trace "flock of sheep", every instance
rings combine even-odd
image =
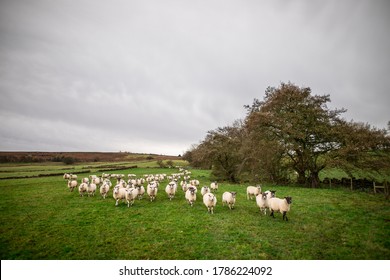
[[[156,198],[159,187],[163,180],[169,180],[165,188],[165,192],[170,200],[174,198],[177,192],[179,179],[182,178],[180,185],[190,206],[196,201],[198,189],[200,184],[198,180],[190,178],[191,171],[180,169],[180,173],[175,173],[168,176],[165,174],[148,174],[139,178],[134,174],[128,174],[128,180],[125,182],[125,174],[107,174],[103,173],[101,177],[94,175],[88,177],[82,178],[80,184],[78,184],[77,175],[65,173],[63,178],[68,180],[68,187],[71,192],[78,186],[80,196],[88,195],[89,196],[94,196],[98,189],[104,200],[112,186],[111,178],[116,179],[116,184],[113,188],[112,194],[115,201],[115,206],[118,206],[119,202],[123,201],[127,203],[128,207],[132,206],[136,199],[142,199],[146,192],[152,203]],[[287,213],[290,209],[292,198],[290,197],[279,198],[275,197],[275,191],[268,190],[264,192],[261,191],[261,185],[255,186],[248,186],[246,192],[248,201],[255,198],[257,206],[260,208],[260,212],[266,215],[269,208],[270,216],[274,216],[274,212],[279,212],[283,214],[283,220],[288,221]],[[217,198],[215,194],[218,190],[218,182],[213,182],[208,186],[201,187],[200,192],[208,212],[213,214],[217,203]],[[224,192],[222,195],[222,202],[223,206],[227,205],[231,209],[233,209],[236,201],[236,192]],[[144,184],[147,184],[145,191]]]

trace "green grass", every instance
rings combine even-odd
[[[276,189],[279,197],[289,195],[293,197],[293,203],[288,214],[289,222],[283,221],[280,213],[276,214],[276,218],[261,215],[254,200],[248,201],[245,194],[246,185],[234,185],[221,183],[217,196],[218,202],[214,215],[208,214],[200,196],[193,207],[188,206],[181,189],[171,202],[167,197],[164,190],[167,182],[162,182],[156,201],[151,203],[146,197],[129,208],[123,203],[115,207],[111,189],[109,197],[104,201],[99,194],[94,197],[79,197],[78,192],[70,192],[61,176],[39,178],[0,180],[0,256],[2,260],[11,259],[148,259],[390,259],[390,202],[385,200],[383,195],[376,195],[344,189],[315,189],[281,186],[266,186],[262,188]],[[112,172],[125,174],[132,173],[137,174],[172,173],[178,170],[146,167]],[[236,206],[234,211],[222,206],[221,199],[223,191],[238,191]],[[202,185],[210,183],[210,172],[203,170],[192,170],[192,177],[199,179]]]

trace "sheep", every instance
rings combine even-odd
[[[110,184],[106,181],[104,181],[100,188],[100,193],[104,199],[105,199],[107,195],[110,188]]]
[[[267,192],[261,193],[260,193],[256,195],[256,203],[260,209],[260,212],[263,212],[265,216],[266,214],[266,210],[268,207],[268,193]]]
[[[126,189],[126,193],[125,195],[128,206],[129,207],[133,205],[134,203],[135,198],[138,196],[138,190],[135,188],[128,188],[130,189]]]
[[[182,189],[185,194],[186,192],[187,191],[190,186],[191,188],[191,184],[190,184],[185,181],[183,181],[182,184]]]
[[[123,200],[122,201],[126,199],[126,194],[127,190],[119,185],[116,185],[114,188],[113,193],[113,197],[116,201],[115,206],[118,206],[119,202],[119,200]]]
[[[213,214],[214,213],[214,209],[216,205],[217,201],[217,200],[216,196],[212,193],[206,193],[203,197],[203,201],[208,210],[208,214],[209,213]]]
[[[97,188],[96,184],[93,183],[89,183],[87,188],[88,196],[94,196]]]
[[[76,188],[78,184],[79,183],[75,180],[69,179],[68,182],[68,184],[67,184],[70,191],[73,192],[74,188]]]
[[[272,190],[268,190],[263,193],[260,193],[256,195],[256,203],[259,207],[260,208],[260,212],[263,212],[265,216],[267,211],[268,205],[268,200],[273,197],[275,197],[275,192],[277,192]]]
[[[225,203],[228,205],[230,210],[232,210],[234,207],[236,199],[236,192],[224,192],[222,196],[222,203],[224,207]]]
[[[78,176],[77,178],[77,175],[73,174],[69,174],[71,180],[72,179],[77,180]]]
[[[265,191],[265,192],[267,196],[267,199],[270,199],[271,197],[275,197],[275,195],[276,191],[272,190],[269,190]]]
[[[96,178],[92,178],[92,183],[98,185],[102,183],[102,179],[99,177],[94,177]]]
[[[218,184],[215,180],[215,182],[213,182],[210,184],[210,188],[212,192],[217,192],[218,188]]]
[[[167,185],[165,190],[170,200],[172,200],[172,199],[175,195],[177,188],[176,182],[172,181]]]
[[[201,193],[203,197],[205,194],[210,192],[210,188],[208,186],[203,186],[201,189]]]
[[[147,193],[150,198],[150,200],[152,203],[155,199],[157,194],[158,189],[157,184],[156,182],[150,182],[147,187]]]
[[[80,196],[83,197],[86,192],[87,194],[88,188],[88,184],[86,183],[82,183],[78,186],[80,187],[78,188]]]
[[[88,184],[89,183],[89,179],[90,178],[86,177],[82,179],[82,183],[87,183]]]
[[[282,199],[275,197],[269,199],[268,202],[268,207],[271,211],[270,217],[271,216],[275,218],[274,213],[274,211],[278,211],[282,213],[283,215],[283,221],[285,218],[287,222],[288,220],[286,213],[290,210],[290,206],[292,202],[292,197],[287,196]]]
[[[188,188],[185,194],[185,197],[188,202],[191,206],[191,208],[196,200],[196,192],[194,187],[192,186]]]
[[[70,174],[68,173],[64,173],[63,178],[63,179],[68,180],[66,179],[70,179]]]
[[[142,199],[145,192],[145,190],[144,186],[140,185],[141,186],[137,186],[138,192],[138,199],[140,200]]]
[[[246,191],[247,196],[247,200],[252,199],[252,197],[256,197],[257,194],[261,193],[261,186],[259,185],[255,186],[257,187],[252,186],[248,186],[247,189],[247,193]]]
[[[199,186],[200,183],[199,180],[193,179],[195,180],[192,180],[190,181],[191,185],[195,186]]]

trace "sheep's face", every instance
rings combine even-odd
[[[265,200],[267,199],[267,193],[262,193],[262,199]],[[271,197],[272,197],[272,196],[271,195]]]
[[[288,204],[291,204],[292,202],[292,197],[285,197],[286,200]]]
[[[236,192],[231,192],[233,198],[237,197],[236,196]]]

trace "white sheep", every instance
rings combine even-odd
[[[100,193],[104,199],[105,199],[109,191],[111,185],[108,182],[104,181],[100,188]]]
[[[260,208],[260,212],[264,213],[265,216],[266,214],[266,210],[268,207],[268,193],[266,192],[262,193],[260,193],[256,195],[256,203],[259,208]]]
[[[188,189],[188,188],[192,186],[190,183],[184,182],[182,185],[182,189],[185,194],[186,192]]]
[[[250,199],[251,199],[260,193],[261,193],[261,186],[259,185],[255,186],[257,187],[252,186],[248,186],[247,189],[247,193],[246,191],[248,201]]]
[[[225,203],[228,205],[231,210],[234,208],[236,199],[236,192],[224,192],[222,196],[222,203],[224,207]]]
[[[138,192],[138,199],[140,200],[142,199],[145,192],[145,190],[144,186],[140,185],[141,186],[137,186]]]
[[[77,178],[77,175],[73,174],[69,174],[71,180],[72,179],[77,180],[78,176]]]
[[[130,189],[126,189],[126,199],[128,206],[129,207],[133,205],[134,203],[135,198],[138,197],[138,190],[135,188],[128,188]]]
[[[210,188],[208,186],[203,186],[201,189],[201,193],[203,197],[205,194],[210,192]]]
[[[172,199],[175,195],[177,188],[176,182],[172,181],[167,185],[165,190],[170,200],[172,200]]]
[[[191,185],[195,186],[199,186],[200,183],[199,180],[194,179],[190,181]]]
[[[203,201],[208,210],[208,214],[209,213],[213,214],[214,213],[214,209],[216,205],[217,201],[217,200],[216,196],[212,193],[206,193],[203,197]]]
[[[70,179],[70,174],[68,173],[64,173],[63,178],[63,179],[68,180],[66,179]]]
[[[98,185],[101,183],[102,183],[102,179],[100,177],[96,177],[92,179],[92,183]]]
[[[82,179],[82,183],[87,183],[88,184],[89,183],[89,179],[90,178],[86,177]]]
[[[259,207],[260,208],[260,212],[263,212],[265,216],[267,211],[268,205],[268,200],[273,197],[275,197],[275,192],[277,191],[272,190],[268,190],[263,193],[258,193],[260,194],[256,195],[256,203]]]
[[[93,183],[89,183],[87,188],[88,196],[94,196],[97,188],[96,184]]]
[[[215,182],[213,182],[210,184],[210,188],[212,192],[217,192],[218,188],[218,184],[215,180]]]
[[[68,180],[68,184],[67,184],[69,189],[70,189],[71,192],[73,192],[74,188],[76,188],[78,184],[79,183],[75,180],[70,179]]]
[[[287,222],[288,220],[286,213],[290,210],[290,206],[292,202],[292,197],[287,196],[282,199],[275,197],[269,199],[268,202],[268,206],[271,211],[270,217],[271,216],[275,218],[274,213],[274,211],[278,211],[283,214],[283,221],[285,218]]]
[[[126,188],[121,187],[120,185],[116,185],[113,190],[113,197],[116,201],[115,206],[118,206],[119,202],[119,200],[123,200],[122,201],[126,199],[126,192],[127,192]]]
[[[151,202],[153,202],[155,200],[157,193],[158,189],[157,184],[154,180],[153,182],[150,182],[147,187],[147,193],[149,197]]]
[[[191,206],[191,208],[196,200],[196,191],[194,187],[192,186],[190,186],[187,190],[185,194],[185,197],[188,202]]]
[[[88,190],[88,184],[86,183],[82,183],[78,186],[80,187],[78,188],[80,196],[84,196],[85,192],[86,194]]]

